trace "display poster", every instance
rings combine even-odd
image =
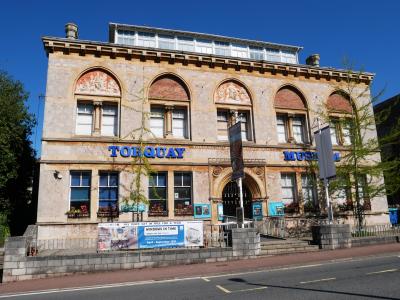
[[[156,248],[191,247],[199,247],[203,246],[203,221],[172,221],[170,222],[149,222],[127,223],[98,223],[98,251],[141,249]]]
[[[268,215],[272,217],[280,216],[284,216],[284,203],[282,202],[269,202],[268,205]]]
[[[218,219],[219,221],[223,221],[224,218],[223,205],[222,203],[218,203],[217,205],[217,209]]]
[[[211,218],[211,205],[209,204],[194,204],[194,218]]]
[[[263,219],[262,202],[254,202],[252,203],[253,213],[253,219],[259,221]]]

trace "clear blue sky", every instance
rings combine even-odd
[[[347,57],[363,70],[377,74],[372,87],[374,93],[386,88],[382,100],[400,93],[400,16],[400,1],[347,0],[325,1],[318,0],[254,1],[225,1],[221,0],[185,1],[102,1],[76,0],[64,1],[21,1],[16,0],[2,2],[0,14],[1,37],[0,52],[0,68],[8,72],[15,78],[23,82],[30,95],[28,103],[29,110],[38,116],[38,127],[32,138],[35,148],[40,151],[43,101],[39,102],[39,94],[45,94],[47,60],[41,41],[42,36],[64,37],[64,23],[75,22],[79,27],[79,38],[89,40],[108,41],[108,23],[113,22],[185,30],[296,45],[304,47],[299,60],[303,64],[308,54],[317,53],[321,54],[321,66],[341,67],[343,57]]]

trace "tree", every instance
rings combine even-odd
[[[0,71],[0,151],[1,155],[0,164],[0,214],[5,216],[7,224],[10,228],[11,235],[21,235],[24,231],[27,225],[34,222],[36,213],[35,207],[31,192],[35,162],[35,154],[30,141],[29,137],[35,124],[35,120],[32,114],[28,112],[25,103],[28,98],[28,94],[24,89],[22,83],[12,78],[4,71]]]
[[[364,210],[370,207],[370,200],[376,197],[384,196],[386,191],[383,181],[383,174],[384,170],[393,170],[393,165],[389,162],[382,162],[380,158],[380,150],[378,140],[375,133],[376,129],[376,123],[373,108],[374,104],[378,102],[382,92],[375,96],[370,95],[370,85],[363,84],[354,78],[361,78],[362,72],[354,72],[351,64],[345,63],[347,76],[337,87],[338,93],[349,101],[351,105],[351,111],[336,111],[341,117],[335,119],[336,124],[336,128],[341,128],[341,138],[344,145],[341,160],[337,167],[337,178],[330,183],[330,193],[337,193],[347,187],[347,193],[356,218],[356,223],[358,230],[361,230],[365,224],[365,215]],[[332,118],[331,109],[326,103],[324,108],[320,110],[319,114],[325,122],[332,125]]]

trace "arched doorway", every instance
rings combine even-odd
[[[232,181],[226,184],[223,190],[222,195],[223,207],[223,211],[224,215],[229,216],[236,216],[236,208],[240,206],[240,199],[239,188],[236,182]],[[252,195],[247,187],[243,182],[243,197],[244,217],[251,219],[252,217],[252,206],[251,208],[252,200]]]

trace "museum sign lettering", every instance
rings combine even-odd
[[[159,147],[148,146],[144,147],[143,152],[140,147],[134,146],[118,146],[112,145],[107,148],[110,152],[110,157],[139,157],[143,156],[149,158],[161,158],[178,159],[182,159],[184,154],[185,148],[172,147],[168,147],[158,146]]]
[[[318,160],[318,154],[317,152],[305,151],[283,151],[285,161],[314,161]],[[337,153],[333,153],[333,160],[336,161],[340,161],[340,153],[336,152]]]

